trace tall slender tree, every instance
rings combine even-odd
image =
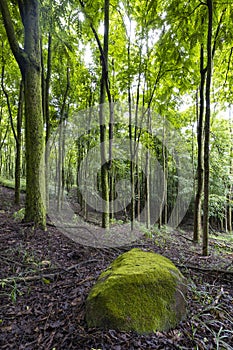
[[[15,2],[9,2],[5,0],[0,0],[0,8],[5,28],[11,49],[21,71],[24,84],[25,108],[25,132],[26,154],[26,191],[25,220],[28,222],[34,222],[36,226],[46,227],[45,191],[44,159],[44,139],[43,122],[42,105],[41,82],[41,59],[40,44],[39,21],[39,0],[33,0],[17,1],[17,5],[20,13],[21,20],[24,30],[24,47],[22,48],[17,38],[16,33],[10,11],[10,5],[15,6]]]
[[[211,100],[210,96],[211,90],[212,66],[212,42],[213,20],[213,5],[212,0],[207,0],[208,14],[208,24],[207,47],[207,61],[206,84],[205,97],[206,105],[206,109],[204,129],[205,138],[204,145],[204,192],[203,215],[203,255],[206,256],[208,255],[208,247],[209,225],[209,156],[210,134],[210,129],[211,107]]]
[[[193,240],[196,244],[199,240],[202,226],[201,223],[202,200],[203,188],[203,177],[204,171],[203,166],[203,155],[204,157],[203,149],[203,145],[204,135],[203,131],[204,115],[204,92],[206,76],[206,67],[204,67],[204,49],[203,44],[201,44],[200,55],[200,74],[201,78],[199,91],[200,101],[200,105],[198,118],[197,125],[197,141],[198,151],[197,158],[198,156],[197,163],[197,189],[195,201],[194,218],[194,231]]]
[[[107,228],[109,227],[109,189],[108,168],[106,150],[106,142],[107,138],[106,133],[106,111],[104,111],[104,105],[106,98],[106,88],[108,85],[108,56],[109,34],[109,0],[105,0],[104,7],[104,42],[102,56],[101,54],[102,71],[100,87],[100,108],[99,112],[100,130],[100,141],[101,163],[102,164],[101,171],[101,183],[103,204],[102,213],[102,227]]]

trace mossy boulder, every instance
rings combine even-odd
[[[136,248],[121,255],[113,261],[106,271],[102,272],[97,282],[91,290],[86,301],[86,320],[89,327],[96,327],[104,329],[116,329],[126,331],[132,330],[141,334],[159,331],[167,330],[176,326],[180,320],[184,318],[186,311],[186,305],[185,296],[187,287],[183,276],[173,263],[168,259],[158,254],[151,252],[146,252]]]

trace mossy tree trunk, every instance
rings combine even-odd
[[[15,203],[19,205],[20,199],[20,194],[21,174],[21,150],[22,128],[23,112],[24,92],[23,82],[21,79],[20,85],[17,116],[17,127],[16,148],[15,169]]]
[[[25,216],[25,220],[29,222],[33,222],[37,225],[45,227],[45,205],[44,201],[45,197],[45,187],[44,164],[43,158],[44,156],[44,143],[43,122],[42,115],[41,92],[41,75],[40,71],[28,64],[25,68],[24,85],[25,83],[25,133],[26,155],[26,193]]]
[[[25,220],[28,222],[34,222],[35,225],[45,228],[46,224],[45,193],[44,156],[44,138],[43,123],[42,104],[41,81],[41,62],[40,45],[39,22],[39,0],[32,0],[18,1],[18,6],[24,30],[24,49],[21,48],[17,39],[13,23],[6,0],[0,0],[0,9],[11,49],[20,68],[22,75],[24,84],[25,104],[25,129],[26,163],[26,191]]]

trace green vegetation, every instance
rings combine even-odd
[[[1,0],[0,7],[2,25],[0,31],[1,50],[0,123],[0,182],[10,186],[14,177],[15,189],[15,203],[19,202],[20,179],[22,188],[26,191],[25,220],[45,229],[46,213],[49,209],[49,191],[50,187],[59,213],[66,193],[76,189],[76,198],[85,219],[91,210],[102,209],[102,227],[107,227],[117,220],[131,221],[132,230],[136,221],[143,222],[148,229],[156,223],[160,228],[164,225],[178,226],[188,208],[194,224],[193,241],[203,240],[203,255],[208,255],[209,223],[214,229],[232,233],[233,181],[232,63],[232,35],[231,20],[233,12],[231,3],[195,0],[191,2],[174,0],[164,1],[114,1],[110,5],[109,0],[93,2],[81,0],[77,2],[66,0],[61,3],[46,0],[41,3],[37,0],[20,2]],[[76,125],[78,132],[73,134]],[[44,153],[44,144],[48,146]]]
[[[102,272],[97,282],[92,289],[88,297],[86,305],[86,317],[89,327],[100,327],[106,329],[133,330],[139,333],[146,333],[165,330],[175,327],[180,320],[185,317],[185,293],[186,287],[184,278],[179,271],[169,259],[157,254],[143,251],[135,248],[121,255],[113,261],[106,271]]]
[[[25,215],[25,208],[22,208],[13,214],[13,218],[17,221],[22,221]]]
[[[0,177],[0,185],[4,186],[8,188],[14,189],[15,187],[15,183],[13,179],[10,180],[10,179]],[[25,179],[22,179],[21,182],[21,188],[20,186],[21,191],[25,191],[26,189],[26,184]]]

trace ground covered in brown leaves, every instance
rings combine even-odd
[[[84,350],[167,349],[233,349],[233,239],[231,242],[212,238],[211,243],[210,256],[206,258],[201,257],[201,247],[191,243],[192,231],[184,230],[169,231],[167,230],[155,231],[152,237],[144,239],[137,243],[120,248],[107,248],[97,249],[81,245],[72,241],[63,235],[54,227],[48,227],[48,232],[33,229],[30,225],[26,225],[13,218],[13,213],[20,209],[13,205],[13,191],[5,188],[0,188],[0,349],[47,350],[66,350],[71,349]],[[188,309],[187,318],[176,329],[166,332],[140,336],[132,332],[120,332],[116,330],[103,331],[98,329],[88,329],[85,320],[85,301],[89,291],[103,269],[107,267],[110,262],[121,253],[136,246],[160,253],[170,258],[181,270],[188,280]]]

